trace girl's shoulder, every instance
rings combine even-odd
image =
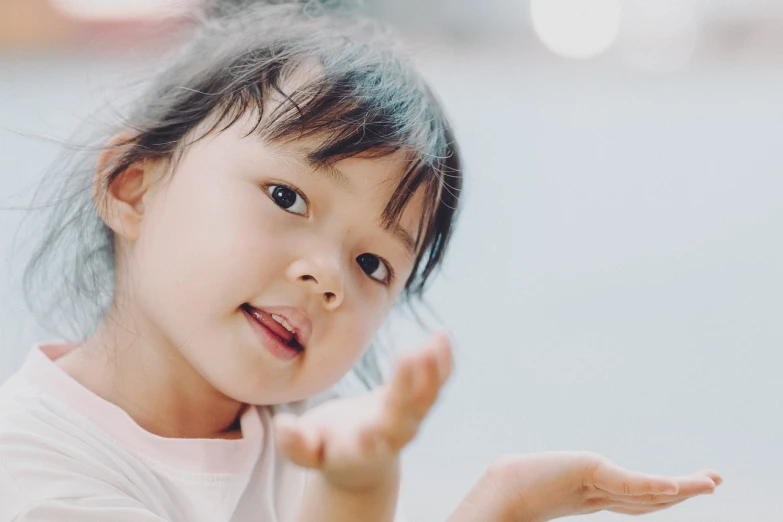
[[[101,443],[99,433],[89,421],[60,398],[41,387],[25,371],[24,367],[0,386],[0,464],[6,464],[6,473],[9,463],[24,460],[28,468],[33,467],[36,461],[41,462],[53,459],[60,459],[69,454],[87,456],[95,453]]]
[[[70,410],[57,394],[48,389],[59,376],[54,375],[53,365],[47,358],[40,345],[36,345],[31,350],[22,366],[4,382],[0,386],[0,449],[4,448],[2,439],[13,436],[15,441],[22,441],[33,435],[47,433],[51,430],[64,434],[68,432],[64,424],[79,422]]]
[[[39,425],[40,421],[46,417],[45,413],[47,409],[40,390],[26,378],[20,369],[8,378],[0,387],[0,436],[13,433],[17,435],[26,431],[32,426]],[[0,437],[0,449],[4,446]]]
[[[43,392],[20,371],[9,378],[0,388],[0,499],[0,520],[16,520],[35,507],[44,509],[64,498],[107,495],[115,491],[121,479],[106,466],[104,461],[110,457],[105,451],[106,445],[88,425],[55,397]]]

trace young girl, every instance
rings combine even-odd
[[[89,171],[65,170],[62,176],[84,189],[74,195],[64,188],[44,242],[29,267],[29,284],[38,283],[64,312],[81,317],[94,309],[94,323],[74,342],[34,346],[25,364],[0,390],[0,521],[246,522],[393,521],[396,515],[400,450],[413,438],[452,369],[448,337],[436,334],[420,351],[401,358],[390,380],[362,397],[334,398],[329,391],[347,372],[371,367],[372,358],[362,356],[397,299],[418,296],[443,258],[454,223],[462,180],[457,145],[439,104],[419,76],[386,45],[376,26],[348,13],[297,3],[254,7],[206,18],[176,59],[157,76],[123,125],[106,139]],[[628,472],[591,453],[549,453],[500,458],[482,477],[449,521],[538,521],[604,509],[627,513],[653,512],[715,488],[721,478],[711,471],[674,479]],[[56,323],[56,305],[44,310],[46,323]]]

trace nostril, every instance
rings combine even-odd
[[[334,293],[330,292],[325,292],[324,295],[325,299],[327,303],[331,303],[336,297],[336,295]]]

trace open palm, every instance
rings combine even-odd
[[[334,485],[347,489],[358,489],[370,487],[387,478],[397,468],[399,452],[416,434],[422,421],[434,403],[442,386],[451,373],[452,359],[449,340],[443,333],[433,337],[424,348],[401,358],[390,381],[367,395],[333,400],[311,409],[298,418],[289,414],[278,414],[275,420],[278,451],[298,465],[318,470]]]
[[[539,522],[565,516],[584,514],[605,510],[627,514],[643,514],[667,508],[698,495],[712,493],[723,480],[715,471],[706,470],[685,476],[658,476],[623,469],[602,456],[591,452],[544,452],[531,454],[507,456],[497,462],[487,474],[486,479],[493,483],[491,487],[504,492],[505,498],[509,499],[509,520],[529,522],[534,521]]]

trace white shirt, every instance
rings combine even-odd
[[[74,347],[67,345],[35,346],[21,369],[0,388],[0,522],[78,521],[85,522],[292,522],[303,497],[308,472],[278,457],[275,452],[270,407],[249,407],[240,418],[243,439],[175,439],[159,437],[142,429],[119,407],[101,398],[74,380],[52,361]]]

